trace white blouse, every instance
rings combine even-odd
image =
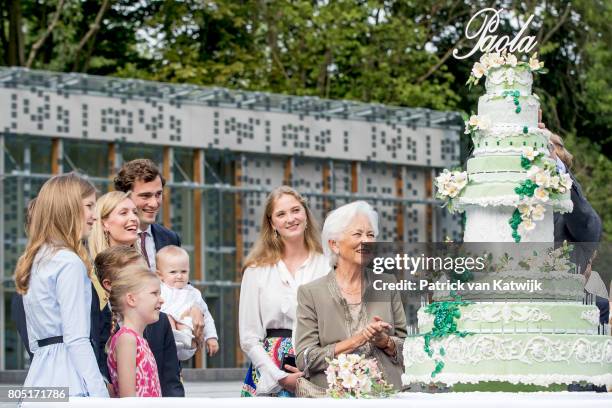
[[[278,368],[263,347],[267,329],[286,329],[293,330],[295,326],[297,303],[297,291],[299,286],[312,281],[327,274],[331,269],[328,259],[323,254],[311,254],[301,266],[295,271],[295,276],[291,274],[282,260],[274,265],[259,267],[250,267],[245,270],[241,285],[239,309],[239,324],[240,344],[243,351],[248,357],[260,374],[257,386],[257,394],[261,395],[279,392],[282,388],[277,382],[289,374]]]

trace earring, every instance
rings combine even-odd
[[[309,222],[305,221],[305,225],[304,229],[306,230],[308,227],[308,223]]]
[[[110,243],[109,232],[105,230],[103,232],[106,243],[106,244],[110,246]]]
[[[274,230],[276,239],[277,238],[279,238],[279,234],[277,230],[275,228]]]

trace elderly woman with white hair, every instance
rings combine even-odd
[[[323,252],[329,257],[333,270],[325,276],[300,287],[298,293],[297,326],[295,335],[297,356],[296,361],[298,368],[304,372],[304,376],[317,386],[327,389],[326,369],[328,365],[326,359],[332,359],[341,354],[356,354],[375,359],[387,382],[397,390],[401,389],[401,376],[403,368],[402,348],[406,333],[406,319],[402,302],[398,292],[390,294],[388,300],[371,302],[366,295],[370,281],[362,272],[363,254],[363,244],[373,242],[378,234],[378,215],[369,204],[363,201],[356,201],[338,208],[330,213],[325,221],[322,233]],[[376,278],[392,282],[394,277],[390,275],[382,275]]]

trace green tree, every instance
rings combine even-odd
[[[59,71],[77,71],[97,74],[339,99],[446,110],[474,111],[481,90],[468,91],[464,84],[475,59],[458,61],[452,58],[452,49],[472,46],[464,36],[467,22],[475,12],[485,7],[504,8],[498,32],[514,36],[530,15],[535,15],[529,31],[539,40],[538,52],[551,71],[537,79],[534,91],[539,95],[547,126],[567,139],[576,157],[578,177],[595,207],[606,221],[606,235],[611,236],[609,200],[604,192],[611,176],[610,163],[612,120],[611,77],[609,71],[612,61],[612,2],[605,0],[490,1],[478,0],[185,0],[178,1],[157,0],[0,0],[0,61],[6,65],[19,65]]]

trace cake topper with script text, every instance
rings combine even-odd
[[[453,49],[453,56],[457,59],[464,59],[469,57],[479,50],[484,53],[488,53],[495,52],[500,53],[505,50],[509,51],[513,53],[517,51],[527,54],[538,44],[535,36],[523,36],[535,16],[531,15],[522,26],[517,35],[511,40],[508,35],[499,36],[494,34],[499,27],[500,19],[500,15],[504,10],[496,10],[492,8],[484,8],[473,15],[466,26],[465,33],[467,39],[473,39],[478,37],[478,40],[470,52],[460,57],[458,48]],[[473,25],[480,18],[484,19],[479,29],[471,29]]]

